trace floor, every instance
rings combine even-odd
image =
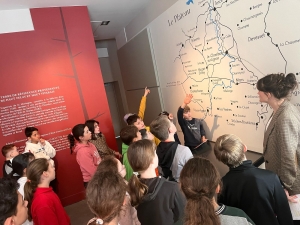
[[[76,203],[65,207],[65,209],[70,218],[71,222],[72,225],[86,225],[90,219],[91,219],[94,217],[90,210],[89,209],[85,200],[83,200],[81,201]]]
[[[71,220],[71,224],[74,225],[86,225],[88,221],[92,218],[93,218],[93,215],[89,209],[85,200],[76,203],[65,207],[65,209]],[[208,159],[216,166],[219,171],[221,176],[224,176],[228,171],[229,170],[227,166],[221,163],[216,159],[214,154],[212,150],[208,155]],[[254,162],[260,158],[261,154],[253,152],[247,151],[246,154],[247,159],[252,160],[252,162]]]

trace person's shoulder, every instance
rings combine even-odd
[[[184,150],[189,150],[190,152],[190,149],[186,146],[179,144],[178,143],[177,149]]]
[[[184,155],[190,155],[192,156],[191,150],[186,146],[185,146],[178,144],[176,151],[177,154]]]
[[[170,191],[172,190],[176,190],[178,189],[179,191],[179,184],[177,182],[173,181],[166,180],[166,179],[162,177],[159,179],[162,179],[163,185],[162,185],[164,189],[165,187],[165,189]]]
[[[282,110],[278,117],[280,118],[281,117],[291,117],[289,116],[300,118],[300,115],[298,110],[294,104],[289,101],[287,101],[284,105]]]
[[[241,209],[229,206],[227,206],[223,205],[224,209],[225,208],[221,213],[223,215],[233,216],[242,217],[248,218],[248,215],[242,210]]]

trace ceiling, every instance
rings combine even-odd
[[[102,40],[115,38],[116,35],[127,25],[149,4],[151,0],[0,0],[0,10],[8,10],[30,8],[58,7],[65,6],[87,6],[89,12],[90,18],[95,40]],[[107,26],[100,26],[101,21],[111,21]]]

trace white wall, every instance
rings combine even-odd
[[[145,28],[147,27],[149,23],[150,23],[161,14],[179,0],[152,0],[148,6],[135,18],[114,38],[116,38],[117,48],[119,49]]]

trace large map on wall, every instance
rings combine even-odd
[[[248,1],[244,0],[180,0],[150,24],[148,28],[157,74],[160,84],[164,109],[176,113],[178,108],[182,104],[185,94],[190,93],[194,96],[193,101],[190,105],[193,116],[204,119],[207,137],[214,141],[219,136],[226,133],[232,133],[238,135],[247,145],[249,150],[262,152],[263,133],[267,122],[273,110],[267,104],[259,102],[256,86],[257,80],[270,73],[293,73],[300,78],[300,26],[297,22],[300,18],[299,10],[300,2],[296,0],[273,0],[269,1],[257,0]],[[292,102],[299,108],[300,103],[297,89],[292,96]]]

